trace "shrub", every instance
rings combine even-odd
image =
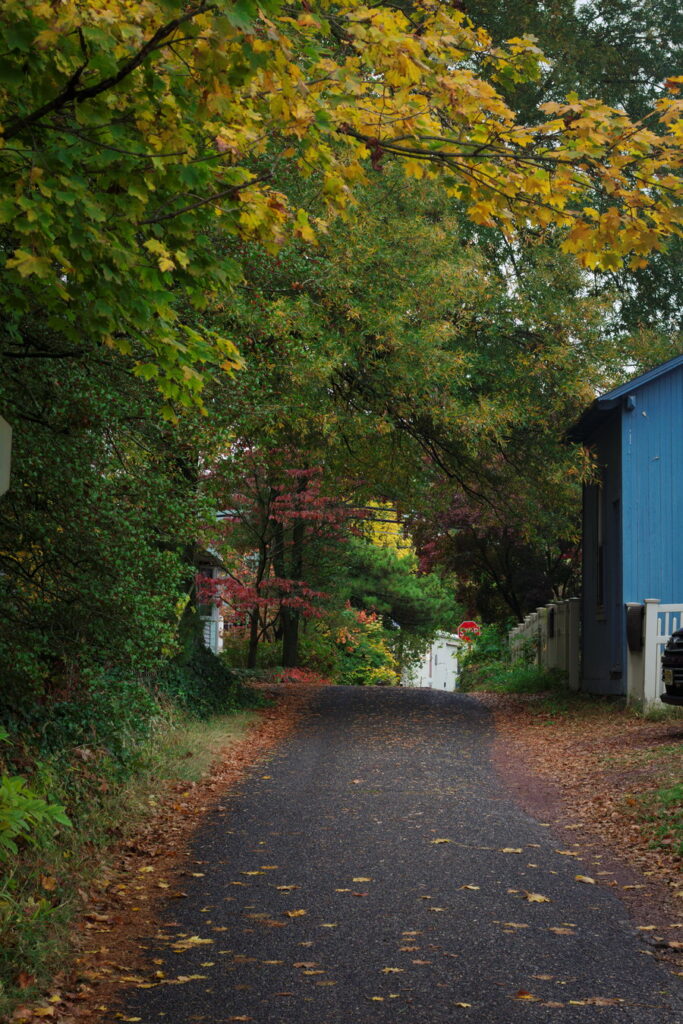
[[[496,624],[482,626],[480,635],[471,642],[464,653],[462,660],[465,665],[478,664],[485,664],[505,661],[509,654],[507,638],[507,631],[502,627]]]
[[[334,636],[339,655],[337,682],[342,685],[396,685],[398,681],[397,663],[390,649],[389,640],[381,620],[377,615],[361,611],[357,612],[350,609],[346,612],[345,623]]]
[[[511,664],[499,661],[466,666],[460,676],[460,689],[465,692],[484,691],[507,693],[538,693],[561,688],[566,684],[566,674],[556,669],[544,669],[518,662]]]
[[[53,830],[57,825],[70,826],[71,822],[61,804],[47,802],[29,788],[24,777],[4,775],[0,776],[0,863],[7,863],[11,856],[19,853],[18,843],[26,842],[33,843],[46,831]],[[8,735],[5,729],[0,726],[0,741],[7,741]]]

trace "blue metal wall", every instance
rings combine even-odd
[[[683,602],[683,367],[679,367],[636,389],[621,409],[623,571],[623,601],[640,602],[647,598],[658,598],[664,602]]]

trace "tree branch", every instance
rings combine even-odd
[[[76,70],[63,89],[58,95],[30,114],[10,122],[5,126],[4,137],[5,141],[12,139],[26,128],[42,119],[46,115],[62,108],[71,101],[81,102],[94,97],[117,85],[141,65],[148,56],[181,25],[192,20],[198,15],[214,9],[215,5],[211,3],[202,3],[158,29],[136,54],[123,64],[116,73],[86,88],[78,89],[78,84],[87,66],[87,61]]]

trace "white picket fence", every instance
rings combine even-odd
[[[511,630],[508,635],[511,657],[516,660],[528,655],[529,649],[533,652],[533,659],[538,666],[544,668],[557,668],[567,672],[568,687],[576,692],[579,688],[580,644],[580,599],[573,598],[565,601],[549,603],[526,616],[524,620]]]
[[[627,688],[628,700],[642,705],[645,709],[660,706],[659,698],[664,689],[661,668],[661,658],[664,646],[675,629],[683,628],[683,604],[662,604],[658,599],[645,599],[642,635],[642,650],[636,651],[628,650],[627,665]]]

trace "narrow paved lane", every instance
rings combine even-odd
[[[165,973],[158,986],[131,991],[122,1012],[145,1022],[222,1024],[236,1019],[266,1024],[448,1024],[461,1020],[485,1024],[547,1021],[652,1024],[681,1024],[683,1005],[677,979],[652,959],[612,890],[575,880],[582,869],[577,858],[557,851],[572,846],[512,805],[489,764],[490,718],[468,697],[420,691],[331,688],[321,691],[299,729],[215,811],[195,842],[196,867],[183,883],[187,898],[170,903],[164,929],[149,941],[151,970]]]

